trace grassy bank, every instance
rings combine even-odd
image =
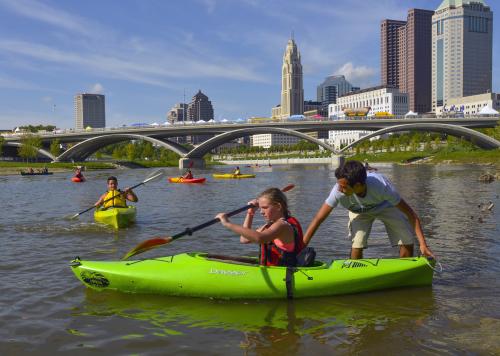
[[[47,167],[49,170],[53,168],[74,169],[78,166],[85,166],[86,169],[94,170],[95,169],[110,169],[114,168],[113,164],[109,163],[101,162],[79,162],[71,163],[63,162],[51,163],[29,162],[30,163],[22,162],[0,161],[0,168],[17,168],[21,169],[30,168],[40,168]]]
[[[463,151],[441,150],[420,151],[408,152],[389,152],[357,154],[348,158],[364,161],[365,159],[371,162],[388,162],[403,163],[428,157],[431,159],[426,160],[426,163],[443,163],[486,164],[491,164],[500,165],[500,150],[477,150]]]

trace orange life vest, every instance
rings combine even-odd
[[[303,234],[301,226],[297,219],[291,216],[285,219],[292,227],[294,231],[294,252],[289,252],[280,248],[273,242],[260,245],[260,264],[266,266],[284,266],[295,267],[297,264],[297,256],[305,246],[303,242]]]

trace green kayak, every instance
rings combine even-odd
[[[117,229],[126,227],[130,225],[135,222],[136,214],[136,210],[135,206],[128,206],[125,208],[119,208],[115,207],[106,209],[99,209],[95,210],[94,215],[95,222],[99,222],[104,224],[109,225]]]
[[[76,258],[71,264],[72,269],[78,279],[91,288],[99,290],[112,290],[129,293],[137,293],[230,299],[259,299],[292,297],[297,298],[347,294],[402,287],[432,285],[434,261],[423,257],[386,259],[336,260],[328,264],[317,261],[314,266],[291,269],[284,267],[266,267],[258,265],[256,258],[222,256],[203,253],[184,253],[178,255],[135,261],[86,261]]]

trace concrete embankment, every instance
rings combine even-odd
[[[219,160],[219,162],[230,165],[257,165],[261,166],[276,165],[301,164],[329,164],[336,167],[343,161],[344,157],[342,156],[331,156],[333,157],[315,158],[285,158],[275,159],[239,160]]]

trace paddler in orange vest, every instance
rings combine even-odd
[[[127,207],[126,201],[128,200],[133,202],[137,202],[138,198],[134,192],[128,187],[123,191],[118,189],[118,182],[116,177],[111,176],[107,179],[108,191],[102,195],[98,201],[94,205],[97,207],[102,205],[104,209],[112,207]]]

